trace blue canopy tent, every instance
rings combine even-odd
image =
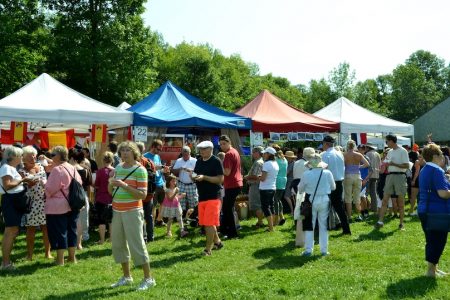
[[[247,130],[251,129],[251,119],[228,112],[208,104],[193,96],[171,82],[167,81],[154,92],[139,102],[127,109],[134,113],[134,117],[133,126],[163,127],[176,130],[178,128],[183,130],[196,128],[211,129],[228,129]]]

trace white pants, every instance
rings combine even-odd
[[[317,218],[319,225],[319,241],[320,249],[321,253],[328,253],[328,234],[327,221],[329,212],[329,208],[330,202],[328,196],[321,199],[322,197],[314,199],[312,210],[312,217],[313,231],[305,231],[305,251],[312,253],[314,245],[314,230]]]
[[[84,236],[88,236],[89,234],[89,210],[90,208],[88,199],[86,199],[86,203],[85,207],[81,210],[80,209],[79,220],[78,222],[81,224],[82,230],[83,237]]]

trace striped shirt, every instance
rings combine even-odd
[[[121,212],[139,209],[143,207],[142,199],[136,200],[129,192],[122,188],[118,188],[117,193],[114,187],[113,192],[114,197],[112,204],[113,210]],[[140,166],[137,170],[132,173],[125,181],[130,187],[147,192],[147,172],[144,167]],[[116,167],[115,172],[115,179],[123,180],[126,176],[136,168],[136,166],[129,168],[123,168],[122,163]]]

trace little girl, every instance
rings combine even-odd
[[[185,196],[185,194],[180,194],[177,185],[177,177],[171,174],[167,177],[167,183],[165,193],[165,197],[163,203],[162,218],[168,218],[167,227],[167,237],[172,237],[171,226],[174,218],[176,218],[179,224],[180,228],[180,236],[184,237],[189,233],[184,228],[182,217],[182,209],[180,204],[179,199]]]

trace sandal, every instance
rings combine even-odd
[[[202,253],[203,256],[211,256],[211,251],[210,251],[206,249],[204,249]]]
[[[221,241],[218,243],[214,243],[213,250],[219,250],[224,247],[224,245]]]

